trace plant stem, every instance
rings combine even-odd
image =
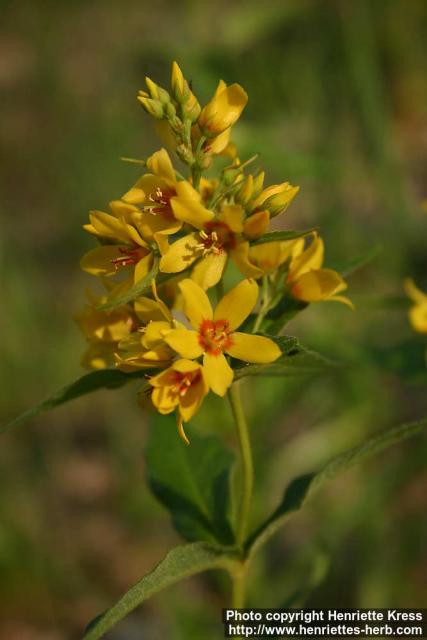
[[[261,306],[256,319],[253,329],[253,333],[257,332],[261,325],[263,320],[269,309],[269,305],[270,301],[268,291],[268,284],[267,277],[268,276],[264,275],[262,281],[262,299]]]
[[[245,583],[246,575],[246,571],[244,571],[242,566],[242,571],[234,572],[236,573],[231,574],[232,584],[232,608],[243,608],[245,603],[245,591],[246,581]]]
[[[253,465],[251,447],[249,437],[248,429],[241,401],[239,383],[234,383],[229,390],[228,394],[233,415],[237,429],[239,440],[243,471],[243,482],[241,502],[236,534],[236,542],[242,547],[244,543],[246,535],[252,495],[253,485]]]

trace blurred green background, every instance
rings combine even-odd
[[[184,1],[14,2],[0,2],[1,176],[2,356],[0,362],[2,414],[5,421],[79,375],[83,340],[73,320],[92,278],[79,272],[79,256],[93,244],[81,229],[90,208],[105,209],[109,200],[119,197],[137,177],[139,168],[119,161],[120,156],[145,157],[157,148],[150,121],[134,98],[146,75],[167,86],[171,61],[176,58],[202,101],[210,98],[219,78],[244,85],[251,100],[234,134],[242,159],[258,151],[270,184],[288,179],[302,190],[282,222],[289,228],[318,227],[327,242],[327,267],[342,264],[378,243],[383,247],[378,257],[351,280],[349,293],[357,306],[355,313],[332,303],[313,305],[288,326],[308,346],[352,364],[343,376],[295,380],[267,380],[245,388],[256,456],[257,482],[254,521],[275,506],[287,482],[380,429],[425,415],[424,340],[410,331],[402,298],[402,279],[410,274],[427,290],[426,255],[427,217],[420,204],[427,195],[427,3],[423,0],[299,0],[215,2]],[[0,438],[0,637],[10,640],[64,640],[78,636],[85,624],[109,605],[178,541],[166,513],[145,488],[143,454],[148,419],[137,407],[133,388],[91,395]],[[397,447],[334,482],[277,537],[253,570],[249,603],[255,606],[425,606],[427,599],[426,441],[422,438]],[[193,579],[151,600],[108,636],[111,640],[221,638],[220,609],[224,604],[225,580],[210,575]],[[187,431],[217,432],[235,446],[230,414],[214,399]]]

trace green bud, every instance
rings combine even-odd
[[[138,99],[141,103],[146,111],[146,112],[157,119],[163,119],[165,116],[164,112],[164,108],[162,104],[159,100],[156,100],[144,97],[139,96]]]

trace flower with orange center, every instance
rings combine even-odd
[[[222,298],[214,311],[207,295],[203,289],[191,279],[185,279],[179,284],[184,302],[184,311],[193,329],[180,328],[172,330],[165,335],[165,342],[183,358],[196,359],[203,356],[203,368],[208,385],[216,394],[223,396],[232,383],[234,374],[226,359],[225,354],[244,361],[254,363],[271,363],[282,354],[279,348],[271,339],[261,336],[248,334],[236,331],[252,311],[256,304],[258,296],[258,286],[254,280],[243,280]]]
[[[154,405],[161,414],[169,414],[176,409],[179,433],[186,443],[190,444],[183,428],[183,422],[188,422],[195,414],[200,407],[209,389],[202,366],[198,363],[187,359],[177,359],[168,369],[149,379],[149,383],[153,388],[151,399]]]
[[[82,257],[80,265],[83,270],[93,275],[100,276],[114,276],[131,267],[131,274],[126,282],[126,286],[130,286],[145,276],[149,271],[153,263],[153,256],[152,249],[138,230],[123,217],[119,218],[103,212],[95,211],[90,214],[90,224],[83,226],[86,230],[95,235],[104,243],[88,252]]]
[[[269,212],[259,212],[245,219],[243,208],[239,205],[228,205],[223,207],[217,218],[212,211],[204,209],[204,215],[198,215],[201,205],[194,203],[193,208],[189,202],[185,208],[182,201],[178,202],[173,199],[172,204],[176,214],[182,217],[186,222],[199,229],[181,238],[169,246],[162,257],[160,263],[160,271],[168,273],[179,273],[197,262],[190,277],[204,289],[210,288],[219,282],[225,269],[228,257],[234,261],[243,275],[249,278],[256,278],[261,276],[263,271],[249,261],[249,240],[260,236],[268,229],[269,219]]]
[[[174,215],[171,205],[171,198],[176,197],[176,188],[178,181],[170,157],[165,149],[161,149],[153,154],[147,161],[147,166],[149,173],[143,175],[128,192],[124,194],[122,198],[126,203],[140,206],[142,210],[133,215],[133,223],[148,240],[155,238],[155,234],[161,232],[166,234],[174,233],[180,229],[182,224]]]
[[[152,281],[153,298],[139,297],[134,303],[135,313],[142,322],[139,327],[119,342],[115,357],[116,366],[122,371],[129,372],[149,368],[163,368],[168,366],[175,356],[173,350],[165,343],[163,334],[178,326],[171,312],[165,303],[159,298],[154,280]]]

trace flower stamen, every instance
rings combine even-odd
[[[217,356],[221,354],[225,350],[231,347],[232,343],[232,332],[229,326],[228,320],[224,319],[214,321],[205,319],[202,322],[199,329],[198,340],[200,345],[206,353]]]

